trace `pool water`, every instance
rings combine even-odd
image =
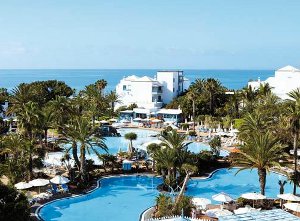
[[[155,197],[159,194],[155,187],[162,181],[159,177],[137,176],[126,176],[106,178],[101,180],[101,187],[88,194],[77,197],[55,201],[42,207],[39,212],[39,216],[46,221],[52,221],[56,220],[63,221],[79,221],[83,220],[94,221],[138,221],[141,213],[146,209],[155,204]],[[216,193],[225,192],[236,198],[242,194],[248,192],[259,192],[259,185],[257,171],[244,170],[236,175],[237,169],[235,168],[230,170],[226,169],[218,170],[211,178],[205,179],[193,179],[189,181],[186,195],[209,198]],[[275,197],[279,192],[279,175],[275,173],[271,173],[267,175],[266,197]],[[292,192],[292,186],[288,182],[285,186],[285,192]]]
[[[142,144],[159,139],[153,136],[158,135],[158,132],[150,130],[130,128],[122,128],[117,130],[121,135],[121,137],[105,137],[105,142],[108,148],[108,152],[111,154],[115,154],[120,151],[127,151],[128,146],[130,142],[124,138],[125,134],[129,132],[133,132],[137,134],[137,140],[133,141],[133,146],[138,148],[145,149]],[[210,150],[209,145],[203,143],[193,142],[187,147],[191,152],[198,153],[203,150]],[[61,164],[60,160],[63,155],[63,152],[57,152],[53,153],[49,153],[46,162],[50,164],[56,164],[60,165]],[[96,154],[91,151],[91,153],[86,155],[87,159],[93,159],[96,164],[101,164]],[[106,153],[100,148],[95,145],[95,149],[100,153]],[[227,156],[228,152],[221,150],[220,156]],[[70,147],[70,144],[65,145],[66,148]]]
[[[155,187],[162,182],[160,178],[141,176],[125,176],[119,177],[106,178],[101,180],[101,188],[97,189],[89,194],[78,197],[56,201],[45,206],[41,209],[39,213],[43,220],[48,221],[60,220],[61,221],[80,221],[84,220],[89,221],[116,221],[120,220],[125,221],[138,221],[141,213],[146,209],[155,204],[155,197],[159,194]]]
[[[212,177],[207,179],[193,179],[189,181],[188,186],[187,195],[209,198],[213,195],[222,192],[228,193],[230,195],[234,198],[238,198],[242,193],[251,192],[260,192],[260,186],[259,186],[257,170],[256,169],[250,170],[245,170],[241,171],[237,174],[235,173],[239,170],[236,168],[231,169],[222,169],[214,173]],[[266,192],[266,196],[270,198],[276,198],[277,194],[279,194],[279,189],[280,187],[278,183],[280,179],[286,180],[286,177],[273,172],[267,175]],[[292,193],[292,185],[288,182],[284,187],[286,193]]]

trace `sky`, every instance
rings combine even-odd
[[[0,69],[9,68],[15,69],[24,68],[100,68],[104,69],[153,68],[212,69],[275,69],[287,65],[300,66],[300,0],[25,0],[0,0]]]

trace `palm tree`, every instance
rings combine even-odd
[[[157,164],[167,169],[167,173],[168,181],[171,185],[175,184],[172,182],[175,181],[175,177],[177,169],[180,169],[182,165],[186,162],[187,156],[187,151],[188,145],[192,142],[187,142],[186,140],[186,136],[178,133],[174,130],[172,130],[172,131],[164,133],[161,134],[160,138],[162,142],[160,146],[162,147],[159,150],[155,151],[153,155],[154,160],[156,160]]]
[[[61,128],[67,121],[69,117],[72,113],[71,112],[71,103],[66,97],[62,96],[55,96],[57,97],[53,100],[49,101],[48,106],[51,111],[52,111],[53,115],[53,126],[55,126],[57,128]]]
[[[183,164],[182,166],[182,170],[184,171],[186,175],[182,186],[178,195],[176,199],[174,207],[176,208],[176,206],[179,202],[184,193],[185,189],[186,189],[187,183],[191,175],[197,171],[197,167],[190,164]]]
[[[81,178],[84,183],[86,183],[87,179],[86,164],[86,153],[90,153],[92,151],[98,155],[99,154],[96,148],[94,147],[98,147],[106,151],[108,150],[106,145],[104,141],[106,139],[102,137],[100,131],[92,127],[87,119],[81,116],[78,116],[73,119],[71,123],[64,128],[63,133],[66,137],[70,139],[72,143],[72,147],[73,147],[77,150],[77,143],[79,143],[80,147],[80,166],[79,164]]]
[[[206,91],[209,95],[209,106],[210,114],[212,115],[214,114],[215,100],[216,95],[223,91],[224,89],[221,85],[220,81],[217,80],[212,78],[208,78],[207,80],[206,78],[205,86],[204,86]]]
[[[251,134],[251,138],[244,141],[244,145],[240,148],[240,152],[236,153],[233,158],[233,165],[236,166],[241,167],[238,172],[245,169],[250,169],[257,168],[258,172],[260,186],[261,194],[265,194],[266,175],[270,170],[273,166],[280,166],[280,162],[288,157],[284,150],[285,147],[280,144],[278,139],[272,136],[270,132],[261,133],[254,131]]]
[[[130,142],[129,141],[128,153],[131,154],[133,153],[133,146],[132,141],[137,139],[137,134],[132,132],[128,133],[125,134],[125,139],[129,140]]]
[[[258,95],[264,97],[271,93],[272,88],[269,83],[265,83],[267,84],[260,84],[260,85],[257,92]]]
[[[100,93],[102,93],[103,89],[105,89],[105,88],[107,85],[107,81],[103,79],[97,81],[96,80],[95,85]]]
[[[289,99],[289,104],[288,109],[287,109],[290,121],[290,125],[293,138],[294,160],[294,173],[297,174],[297,166],[298,154],[297,156],[298,143],[300,127],[300,88],[298,88],[288,93]],[[294,183],[293,193],[296,194],[296,183]]]
[[[39,119],[39,126],[44,132],[44,141],[46,148],[48,144],[47,140],[48,134],[48,130],[53,126],[55,117],[53,110],[52,112],[52,107],[48,105],[49,106],[46,106],[42,109],[40,118]]]
[[[193,118],[193,131],[195,131],[195,104],[196,100],[199,95],[195,89],[191,88],[187,93],[187,97],[191,102],[192,100],[192,104]]]
[[[243,101],[243,107],[246,108],[247,108],[248,112],[252,112],[254,107],[254,103],[256,99],[257,93],[250,85],[249,87],[247,87],[243,89],[241,94]]]
[[[252,112],[254,113],[249,114],[251,113],[246,114],[241,125],[240,129],[239,138],[243,140],[246,139],[251,138],[253,130],[261,133],[266,131],[268,128],[269,123],[270,125],[270,119],[266,119],[261,112]]]
[[[93,128],[95,125],[95,121],[96,117],[105,112],[107,107],[107,103],[106,99],[103,95],[102,93],[102,89],[98,89],[102,87],[100,87],[103,83],[99,84],[99,86],[95,85],[97,84],[92,84],[85,87],[85,90],[81,91],[81,96],[82,94],[85,102],[85,106],[83,107],[88,107],[86,110],[89,112],[92,118]]]
[[[111,117],[115,116],[114,115],[115,104],[118,103],[122,102],[118,99],[120,98],[115,91],[109,91],[111,92],[107,95],[107,99],[110,104],[111,108]]]
[[[0,155],[5,159],[0,165],[0,173],[6,175],[9,179],[10,183],[13,184],[26,178],[28,174],[29,151],[29,144],[27,140],[22,136],[18,134],[12,134],[4,136],[0,139]]]

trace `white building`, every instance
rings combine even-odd
[[[121,102],[118,106],[126,105],[127,106],[135,103],[138,107],[147,108],[161,108],[163,104],[167,104],[189,87],[189,83],[188,79],[184,78],[182,71],[159,71],[154,79],[146,76],[142,77],[138,77],[134,75],[124,78],[120,82],[116,87],[116,92],[120,98]]]
[[[288,97],[287,93],[299,87],[300,87],[300,70],[296,68],[289,65],[287,66],[282,68],[275,71],[275,75],[276,76],[267,78],[264,82],[259,79],[256,81],[252,81],[248,82],[248,87],[250,86],[254,89],[255,89],[259,88],[260,84],[264,84],[268,83],[272,88],[272,92],[282,99],[287,99]]]
[[[169,103],[175,98],[185,91],[184,90],[188,89],[189,85],[190,84],[188,79],[184,78],[183,71],[158,71],[157,74],[156,78],[163,86],[163,101],[165,104]]]

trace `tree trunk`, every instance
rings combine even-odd
[[[78,157],[78,153],[77,150],[78,152],[77,145],[77,144],[74,140],[72,143],[72,154],[75,162],[77,166],[77,169],[80,170],[81,165]]]
[[[81,166],[80,164],[80,170],[81,178],[84,184],[85,182],[86,184],[87,179],[86,181],[86,168],[85,159],[86,161],[85,152],[85,148],[83,145],[81,148],[80,162]]]
[[[298,147],[297,149],[298,143],[298,132],[295,132],[294,135],[294,140],[293,144],[294,152],[294,173],[296,177],[297,175],[297,162],[298,158],[297,151]],[[295,182],[293,184],[293,193],[295,196],[296,192],[296,188],[297,186],[296,184],[297,180],[295,180]]]
[[[189,179],[189,172],[187,172],[185,178],[181,189],[180,192],[177,197],[175,203],[174,207],[176,208],[176,206],[178,203],[180,199],[183,195],[188,181]]]
[[[212,106],[213,101],[213,97],[211,92],[210,94],[210,114],[213,115],[213,109],[212,111],[213,107],[212,108],[213,104]]]
[[[45,143],[46,148],[48,145],[47,139],[48,133],[48,128],[46,128],[44,129]]]
[[[195,131],[195,102],[193,99],[193,131]]]
[[[95,116],[93,114],[92,119],[92,126],[95,127]]]
[[[33,176],[33,166],[32,151],[32,146],[34,145],[33,141],[33,137],[32,132],[30,129],[28,132],[28,136],[30,140],[29,153],[29,161],[28,166],[29,174],[28,179],[31,180]]]
[[[28,177],[29,181],[28,179],[29,182],[31,180],[33,176],[33,171],[32,173],[33,169],[33,165],[32,154],[31,148],[30,146],[29,159],[29,165],[28,163],[29,169],[28,167],[29,171],[29,175]]]
[[[264,169],[258,169],[258,173],[260,185],[261,194],[264,195],[265,195],[265,191],[266,179],[266,169],[262,168]]]
[[[115,116],[114,115],[114,102],[112,102],[111,107],[112,108],[111,113],[111,117]]]
[[[130,140],[129,150],[128,151],[130,154],[133,153],[133,147],[132,140]]]

